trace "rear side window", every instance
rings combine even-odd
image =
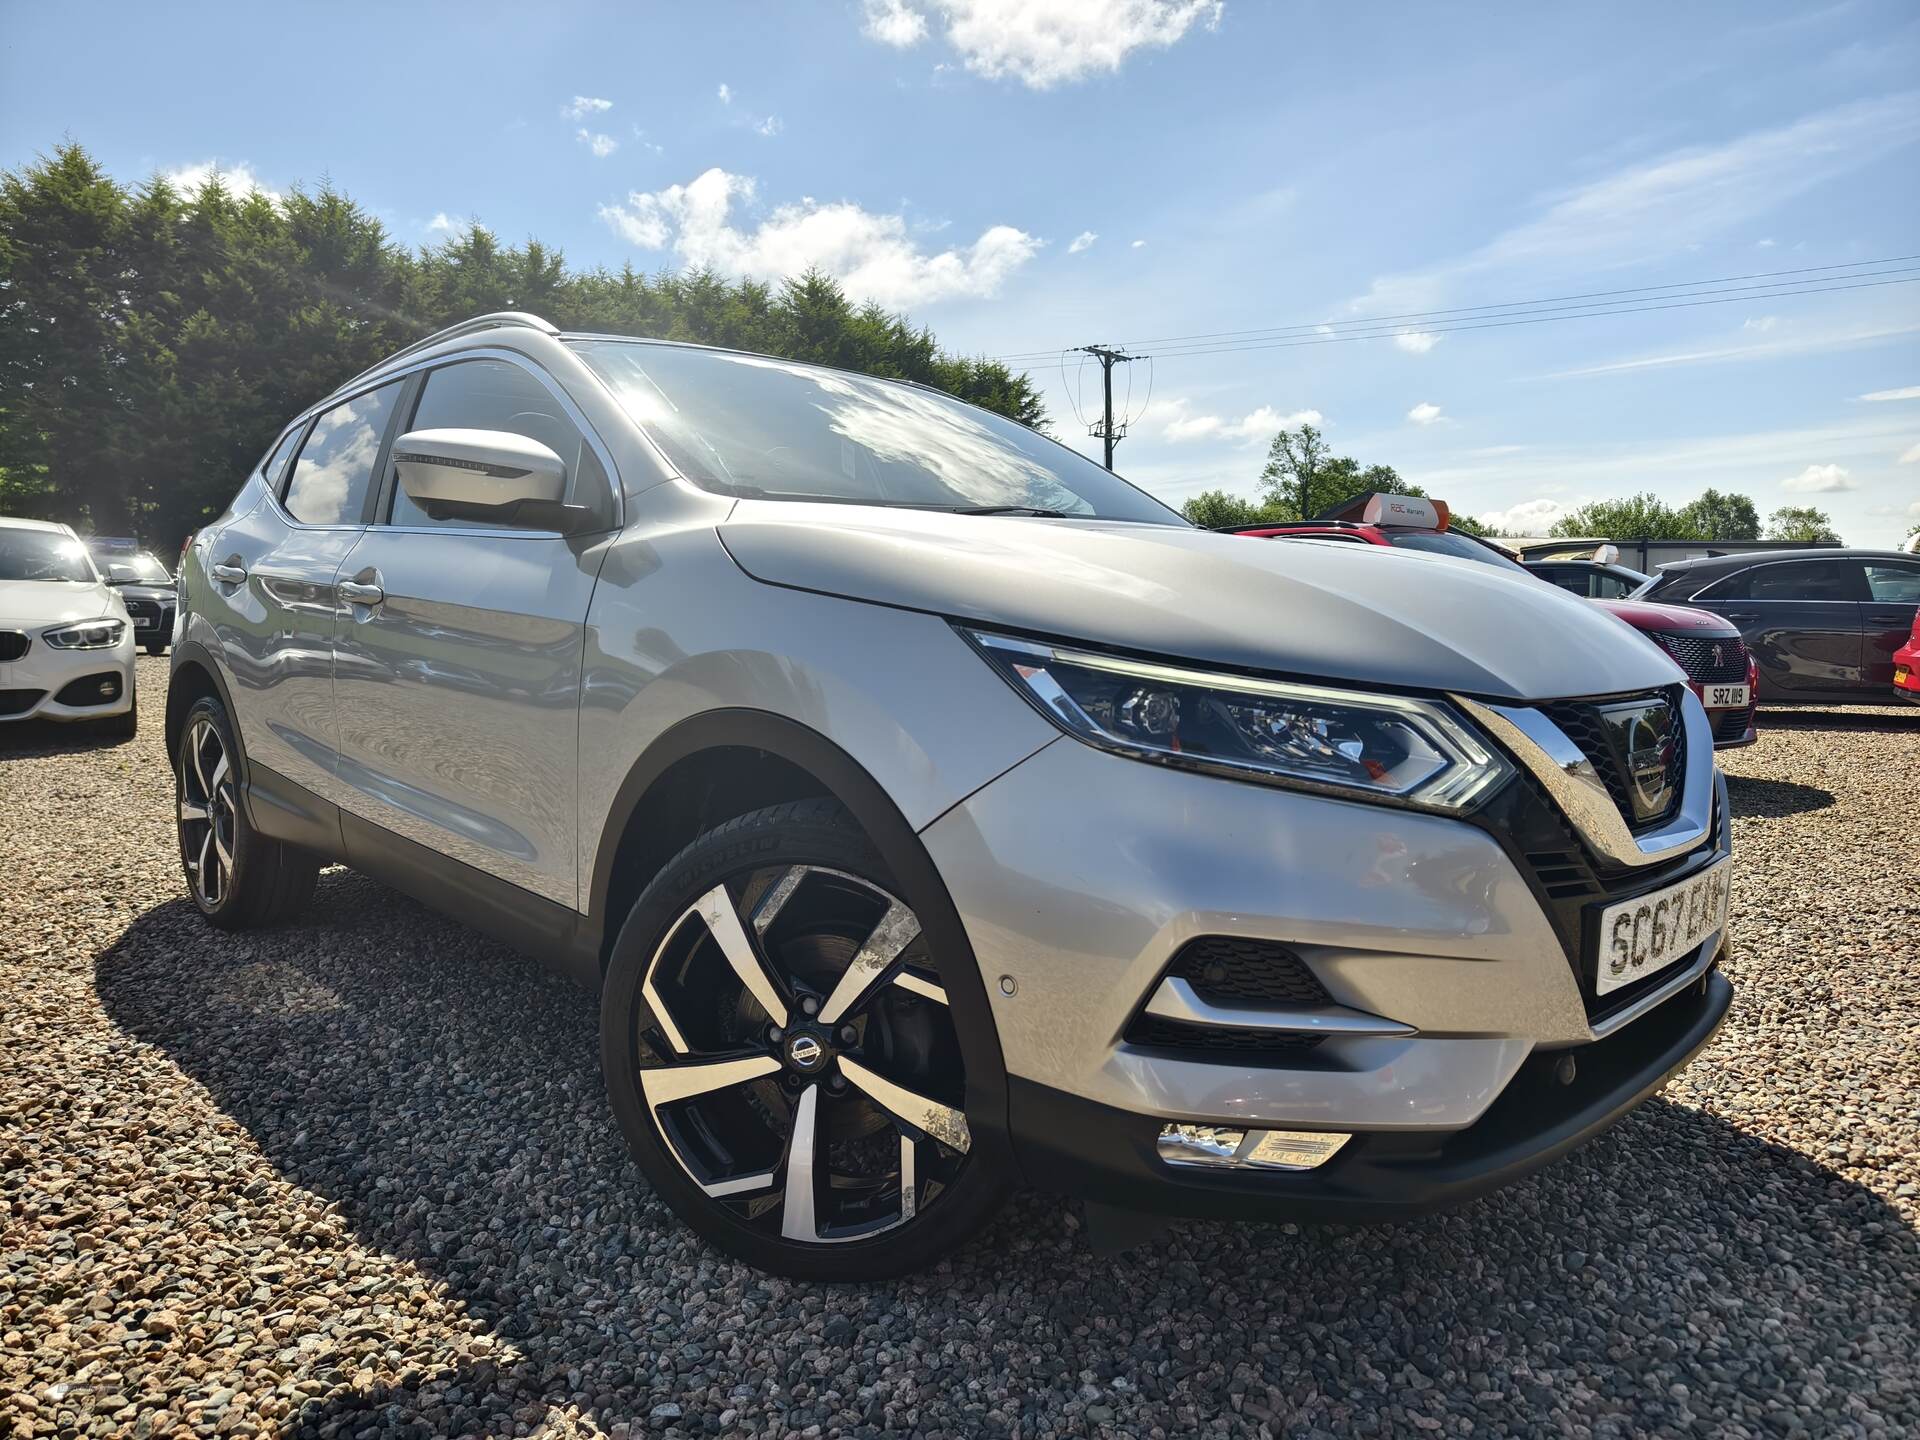
[[[278,443],[261,467],[261,472],[270,486],[277,490],[283,477],[285,468],[301,437],[304,427],[297,425],[288,430]]]
[[[1920,565],[1898,562],[1874,562],[1864,566],[1871,600],[1878,603],[1920,604]]]
[[[397,382],[359,396],[319,414],[294,464],[283,502],[294,519],[309,525],[358,524],[361,520],[387,426],[404,383]]]
[[[1860,567],[1857,561],[1821,560],[1764,565],[1742,572],[1715,586],[1700,598],[1714,600],[1792,601],[1851,601],[1860,598],[1858,582]]]
[[[579,498],[582,461],[590,455],[582,435],[557,399],[538,379],[517,365],[499,360],[472,360],[449,365],[428,373],[408,430],[477,429],[505,431],[536,440],[554,451],[567,467],[569,499]],[[395,526],[423,527],[444,523],[466,528],[488,523],[465,518],[437,523],[406,494],[394,477],[391,522]],[[601,474],[596,461],[587,461],[594,474]]]

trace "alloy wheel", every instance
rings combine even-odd
[[[964,1066],[946,994],[913,911],[880,885],[849,872],[815,865],[781,865],[742,873],[704,892],[671,924],[645,968],[635,1015],[639,1091],[659,1137],[690,1180],[737,1223],[768,1238],[809,1246],[869,1239],[915,1222],[954,1185],[969,1155]]]
[[[218,729],[206,716],[197,716],[188,728],[180,751],[178,825],[181,852],[189,882],[202,909],[216,911],[225,901],[231,889],[237,812],[233,769]]]

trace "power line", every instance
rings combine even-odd
[[[1791,298],[1807,295],[1920,283],[1920,275],[1909,271],[1870,272],[1899,277],[1824,285],[1805,284],[1794,288],[1779,288],[1765,294],[1739,294],[1696,299],[1675,298],[1658,303],[1628,305],[1622,308],[1565,307],[1501,319],[1474,317],[1431,323],[1417,330],[1401,325],[1367,322],[1372,328],[1294,337],[1278,336],[1213,344],[1199,343],[1162,347],[1154,353],[1169,358],[1386,339],[1409,334],[1448,334],[1462,331],[1519,326],[1716,305]],[[1018,363],[1019,355],[996,357],[1004,363]],[[1715,291],[1699,292],[1712,297]]]
[[[1920,259],[1918,254],[1808,267],[1661,285],[1615,289],[1519,301],[1390,314],[1382,316],[1169,336],[1127,342],[1131,349],[1151,344],[1192,349],[1195,342],[1234,339],[1238,337],[1277,338],[1308,331],[1323,337],[1329,332],[1379,328],[1406,321],[1437,320],[1448,324],[1444,317],[1497,318],[1494,312],[1537,309],[1546,306],[1564,306],[1570,311],[1601,313],[1632,313],[1643,302],[1689,298],[1696,295],[1737,293],[1708,287],[1731,286],[1743,281],[1773,281],[1769,284],[1737,286],[1738,293],[1769,291],[1782,296],[1816,292],[1799,288],[1826,281],[1843,282],[1874,276],[1911,273],[1904,270],[1870,270],[1865,267],[1898,265]],[[1005,362],[1050,355],[1054,352],[1027,351],[994,357]],[[1788,276],[1818,276],[1815,280],[1781,280]],[[1748,298],[1773,298],[1773,294],[1752,294]],[[1685,292],[1677,297],[1663,292]]]

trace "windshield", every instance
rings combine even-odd
[[[588,341],[574,346],[686,479],[720,493],[776,499],[831,501],[961,511],[1036,511],[1073,518],[1107,518],[1185,526],[1176,513],[1079,454],[1001,416],[919,387],[764,357],[642,342]]]
[[[1521,574],[1532,575],[1525,568],[1499,551],[1465,536],[1449,532],[1414,530],[1392,530],[1386,532],[1390,544],[1397,547],[1476,561]]]
[[[172,578],[166,567],[150,554],[144,552],[111,558],[102,564],[110,578],[126,582],[165,585],[172,584]]]
[[[72,537],[56,531],[0,527],[0,581],[96,582],[98,578],[83,545]]]

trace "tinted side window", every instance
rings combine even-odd
[[[1707,599],[1747,599],[1757,601],[1850,601],[1858,598],[1858,562],[1823,560],[1759,566],[1734,577],[1711,591]]]
[[[1615,599],[1629,595],[1638,586],[1620,577],[1598,572],[1594,577],[1594,593],[1598,598]]]
[[[361,520],[387,424],[403,383],[395,382],[320,413],[294,465],[284,499],[285,508],[296,520],[313,525],[355,524]]]
[[[269,485],[277,490],[284,473],[285,468],[304,431],[304,426],[296,425],[283,436],[260,468]]]
[[[501,430],[536,440],[552,449],[567,466],[568,500],[579,498],[582,457],[589,455],[584,438],[553,394],[531,374],[514,363],[495,360],[474,360],[455,363],[428,373],[407,431],[445,428]],[[430,526],[443,522],[465,528],[481,523],[466,518],[437,523],[407,495],[394,476],[391,524],[402,526]],[[600,473],[597,462],[588,463],[594,475]]]
[[[1920,604],[1920,563],[1884,562],[1872,562],[1865,566],[1866,579],[1872,601],[1882,603]]]

